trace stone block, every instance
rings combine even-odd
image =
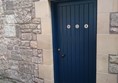
[[[13,45],[7,45],[7,49],[9,50],[13,50]]]
[[[5,2],[6,10],[13,10],[14,9],[14,5],[13,1],[7,1]]]
[[[30,42],[28,41],[21,41],[20,47],[21,46],[29,47],[30,46]]]
[[[16,30],[15,25],[5,25],[4,27],[5,35],[4,33],[5,37],[16,37]]]
[[[14,13],[15,19],[16,17],[16,22],[19,23],[31,23],[31,21],[33,17],[32,12],[35,12],[33,11],[34,7],[29,7],[27,8],[23,8],[15,9]]]
[[[113,55],[111,55],[110,53],[109,58],[109,73],[116,74],[118,74],[118,56],[116,55],[111,54]]]
[[[32,41],[37,41],[37,34],[34,34],[33,32],[32,37]]]
[[[15,24],[16,22],[15,16],[13,15],[5,15],[5,23],[8,24]]]
[[[33,55],[32,49],[20,49],[20,54],[23,56],[27,55],[26,56],[28,57],[29,55],[29,57]]]
[[[118,13],[111,13],[111,18],[110,16],[111,20],[111,26],[114,27],[118,27]]]
[[[37,34],[41,34],[41,30],[39,29],[35,29],[34,28],[33,33]]]
[[[116,74],[118,74],[118,65],[116,64],[109,64],[109,73]]]
[[[23,62],[19,62],[19,66],[18,64],[19,68],[19,72],[25,73],[28,74],[34,74],[35,65],[33,64],[32,64],[25,62],[21,61]]]
[[[5,71],[5,73],[9,76],[5,76],[13,79],[19,79],[19,75],[17,71],[15,70],[8,69],[8,70]]]
[[[19,8],[24,8],[33,6],[35,4],[31,1],[33,0],[16,0],[18,1],[15,0],[14,2],[14,6],[16,9]]]
[[[31,33],[32,31],[32,29],[21,29],[21,33]]]
[[[41,19],[39,18],[34,18],[33,20],[32,18],[32,23],[36,24],[40,24],[41,23]]]
[[[32,33],[22,33],[21,36],[21,40],[27,41],[31,41],[32,39]]]
[[[44,79],[39,78],[35,78],[34,81],[36,83],[44,83]]]
[[[110,33],[113,34],[118,34],[118,27],[111,27],[110,29]]]
[[[117,64],[118,64],[118,56],[116,55],[110,55],[109,59],[110,57],[110,63]]]
[[[39,70],[37,69],[34,70],[34,75],[35,77],[39,77]]]
[[[42,58],[38,57],[32,57],[32,62],[38,64],[42,63]]]
[[[33,48],[37,48],[37,41],[31,41],[30,43],[30,47]]]
[[[33,49],[33,56],[38,56],[38,50],[37,49]]]

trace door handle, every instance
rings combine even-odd
[[[65,54],[62,53],[60,47],[58,50],[59,55],[63,58],[65,57]]]

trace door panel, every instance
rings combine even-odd
[[[94,2],[89,2],[85,1],[87,2],[65,3],[59,3],[57,6],[58,10],[57,14],[58,20],[58,25],[57,29],[58,33],[57,40],[58,38],[58,48],[59,70],[59,83],[97,83],[95,82],[96,80],[96,3]]]

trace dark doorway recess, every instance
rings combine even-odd
[[[53,34],[53,49],[54,55],[53,53],[54,59],[54,77],[55,83],[96,83],[96,46],[97,22],[97,1],[93,0],[72,0],[60,0],[58,3],[58,0],[54,0],[51,2],[52,16],[52,22],[53,28],[52,26]]]

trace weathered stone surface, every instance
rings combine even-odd
[[[42,58],[38,57],[32,57],[32,62],[38,64],[42,63]]]
[[[32,14],[34,7],[28,7],[30,8],[25,8],[15,9],[14,14],[15,12],[14,16],[15,14],[16,22],[19,23],[30,23],[33,17],[32,18],[33,15]]]
[[[118,74],[118,56],[116,55],[110,54],[109,57],[109,73]]]
[[[41,19],[40,18],[36,18],[32,20],[32,23],[36,24],[40,24],[41,23]]]
[[[117,64],[118,64],[118,56],[114,55],[110,55],[110,63]]]
[[[13,15],[5,15],[5,19],[4,23],[7,24],[15,24],[16,22],[15,16]]]
[[[37,41],[37,34],[32,34],[32,41]]]
[[[34,74],[35,65],[33,64],[28,63],[24,62],[20,62],[19,65],[19,72],[25,73],[28,74]]]
[[[114,27],[116,27],[114,26],[118,27],[118,13],[111,13],[111,26]]]
[[[116,64],[109,64],[109,73],[118,74],[118,65]]]
[[[111,27],[110,29],[110,33],[113,34],[118,34],[118,27]]]
[[[39,78],[39,69],[38,64],[42,63],[42,50],[37,49],[37,34],[41,33],[41,22],[40,18],[35,18],[35,13],[34,2],[39,0],[1,0],[0,1],[0,83],[44,83],[43,79]]]
[[[33,48],[37,48],[38,44],[37,45],[37,41],[31,41],[30,43],[30,47]]]
[[[30,46],[30,42],[28,41],[22,41],[20,45],[21,46],[29,47]]]
[[[35,29],[34,28],[33,33],[37,34],[41,34],[41,30],[39,29]]]
[[[110,17],[111,15],[110,19],[111,17],[110,22],[111,22],[110,25],[111,25],[110,28],[110,33],[113,34],[118,34],[118,13],[111,13]]]
[[[21,33],[31,33],[32,31],[32,29],[21,29]]]
[[[32,3],[32,0],[16,0],[18,1],[14,1],[14,7],[17,8],[24,8],[34,6],[34,3]]]
[[[4,27],[5,35],[4,33],[5,37],[16,37],[16,32],[15,25],[5,25]]]
[[[32,49],[20,49],[20,54],[23,55],[32,56],[33,54],[32,53]]]
[[[22,40],[27,41],[31,41],[32,39],[32,33],[22,33],[21,38]]]

